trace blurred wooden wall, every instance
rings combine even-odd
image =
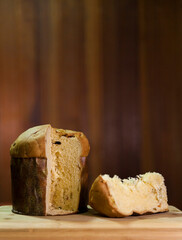
[[[100,173],[118,174],[121,178],[131,176],[148,171],[159,171],[164,175],[168,189],[169,203],[182,209],[182,193],[181,189],[182,179],[182,47],[182,1],[178,0],[111,0],[0,0],[0,203],[11,202],[10,187],[10,162],[9,149],[10,145],[21,132],[32,126],[51,122],[52,126],[83,131],[88,136],[91,146],[91,152],[89,157],[90,183]]]

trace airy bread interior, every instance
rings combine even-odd
[[[166,188],[164,184],[164,179],[162,175],[158,173],[153,172],[153,173],[149,172],[145,174],[140,175],[136,178],[132,178],[121,180],[117,175],[112,178],[107,175],[103,175],[102,178],[106,183],[112,198],[119,212],[124,215],[129,215],[133,214],[133,212],[141,214],[147,212],[153,212],[153,213],[168,209],[167,198]]]
[[[79,202],[79,198],[81,187],[80,177],[81,175],[81,165],[80,158],[82,150],[81,144],[77,137],[73,135],[65,134],[63,136],[62,130],[51,128],[51,132],[48,133],[47,144],[51,147],[47,148],[52,150],[47,153],[49,159],[48,164],[48,179],[47,188],[47,197],[49,200],[47,206],[47,214],[53,215],[60,214],[66,214],[76,212],[78,208]],[[68,129],[66,133],[69,133]]]

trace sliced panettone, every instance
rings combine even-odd
[[[86,209],[87,205],[87,180],[88,174],[86,164],[86,158],[90,150],[89,143],[85,135],[81,132],[53,128],[48,124],[31,128],[21,134],[11,146],[10,150],[11,160],[12,193],[13,212],[31,215],[56,215],[69,214]]]
[[[134,213],[139,214],[150,213],[154,213],[168,211],[167,192],[163,177],[161,174],[153,172],[153,173],[148,172],[148,173],[141,175],[137,176],[137,178],[133,178],[125,179],[121,180],[117,175],[112,178],[107,175],[99,175],[94,182],[90,190],[89,197],[89,202],[90,206],[100,213],[110,217],[122,217],[131,215]]]

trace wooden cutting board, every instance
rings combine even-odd
[[[92,209],[89,209],[86,213],[63,216],[58,216],[38,217],[15,214],[11,212],[11,206],[0,206],[0,240],[22,240],[26,239],[31,240],[45,240],[49,239],[53,240],[64,239],[95,239],[93,240],[102,239],[130,239],[141,240],[145,239],[149,240],[154,239],[167,240],[169,239],[182,240],[182,212],[174,207],[170,206],[170,212],[138,216],[133,216],[122,218],[109,218],[101,216]]]

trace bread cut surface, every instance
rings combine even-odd
[[[68,214],[76,212],[80,209],[86,208],[86,199],[87,178],[88,174],[86,170],[86,158],[90,150],[89,143],[86,137],[83,133],[69,130],[51,128],[51,125],[47,124],[29,129],[20,135],[17,139],[11,146],[10,150],[11,158],[12,188],[13,210],[15,212],[32,215],[57,215]]]
[[[134,213],[139,214],[150,213],[154,213],[168,211],[167,192],[163,177],[161,174],[153,172],[153,173],[149,172],[142,175],[138,175],[137,178],[133,178],[125,179],[121,180],[118,176],[110,177],[107,174],[103,175],[99,175],[93,183],[89,193],[89,202],[90,206],[100,213],[110,217],[120,217],[129,216]]]

